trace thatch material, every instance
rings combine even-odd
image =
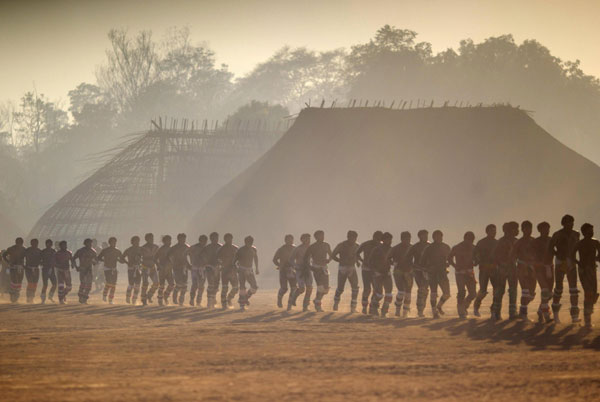
[[[410,230],[415,235],[418,229],[445,229],[449,242],[458,241],[466,230],[473,230],[480,236],[485,225],[492,222],[500,224],[508,220],[549,220],[555,229],[563,213],[575,214],[578,225],[585,220],[600,221],[600,168],[554,139],[525,112],[511,106],[458,108],[452,107],[395,110],[376,108],[322,109],[310,108],[303,110],[292,127],[265,156],[226,186],[207,202],[189,228],[192,232],[231,231],[239,237],[252,232],[260,244],[278,245],[285,233],[311,232],[318,228],[326,230],[331,241],[342,240],[347,229],[357,229],[363,241],[376,229],[390,230],[398,235],[401,230]]]

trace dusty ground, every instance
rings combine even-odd
[[[263,291],[254,297],[250,312],[216,311],[187,307],[102,305],[94,295],[91,306],[77,305],[73,294],[69,305],[18,305],[0,304],[0,400],[111,401],[157,400],[162,401],[189,400],[432,400],[597,400],[600,390],[600,329],[589,331],[570,325],[541,325],[506,321],[494,324],[485,319],[459,320],[454,314],[453,298],[448,304],[449,317],[435,321],[429,318],[383,319],[345,313],[285,313],[273,308],[274,291]]]

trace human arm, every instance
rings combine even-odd
[[[258,264],[258,258],[257,251],[258,250],[254,249],[254,254],[253,258],[255,266],[255,271],[256,275],[258,275],[260,274]]]
[[[338,255],[340,252],[341,247],[342,243],[341,243],[337,245],[331,253],[331,259],[339,263],[340,261],[338,257]]]
[[[447,262],[448,264],[456,269],[456,263],[455,259],[456,253],[456,249],[454,248],[453,247],[448,255],[447,260]]]

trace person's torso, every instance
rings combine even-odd
[[[219,243],[209,243],[203,250],[204,258],[206,259],[206,263],[211,266],[217,266],[218,264],[217,254],[222,245]]]
[[[418,242],[412,246],[409,250],[408,263],[415,267],[420,267],[421,261],[422,256],[424,251],[431,243],[427,242]]]
[[[400,243],[394,247],[391,252],[391,256],[393,261],[395,265],[395,270],[405,271],[409,271],[412,267],[408,259],[408,252],[412,246],[410,243]]]
[[[341,266],[355,266],[357,261],[357,257],[356,252],[359,246],[358,244],[353,242],[345,241],[340,245],[339,254],[339,262]]]
[[[141,265],[142,257],[142,248],[138,246],[132,246],[127,249],[124,253],[127,257],[128,267],[131,268]]]
[[[383,274],[389,274],[391,266],[390,262],[389,255],[391,251],[391,247],[382,244],[375,248],[371,253],[371,257],[369,261],[371,269],[376,272]]]
[[[515,245],[516,251],[516,258],[523,263],[530,264],[534,262],[536,258],[536,254],[534,246],[534,237],[523,237],[519,239]]]
[[[535,260],[537,264],[542,264],[546,265],[548,264],[552,264],[552,256],[549,250],[550,243],[551,239],[549,236],[541,237],[541,236],[533,240],[533,247],[535,255]]]
[[[70,262],[72,257],[72,253],[68,250],[60,250],[56,252],[55,256],[56,268],[58,268],[62,270],[68,270],[70,265]]]
[[[494,238],[485,237],[487,238],[482,239],[477,243],[476,250],[479,265],[489,265],[494,264],[493,254],[494,250],[497,245],[498,241]]]
[[[54,267],[55,265],[55,259],[56,251],[52,248],[44,248],[41,253],[42,267],[45,269],[49,269]]]
[[[42,254],[41,249],[40,249],[36,247],[30,247],[26,249],[25,256],[25,265],[28,267],[36,267],[36,268],[40,266],[42,261]]]
[[[328,261],[327,255],[329,248],[329,244],[325,242],[316,242],[311,245],[310,254],[311,260],[311,264],[315,266],[322,266],[327,265]]]
[[[87,269],[92,267],[94,260],[97,256],[95,250],[92,248],[83,247],[77,251],[76,255],[79,260],[79,264],[80,268]]]
[[[310,245],[300,244],[301,245],[297,246],[293,253],[293,259],[292,263],[297,266],[303,266],[305,254]]]
[[[101,254],[103,258],[103,263],[105,267],[115,269],[117,266],[118,261],[121,256],[121,251],[115,247],[109,247],[102,250]]]
[[[448,257],[450,250],[449,246],[444,243],[432,243],[425,249],[424,253],[426,254],[424,263],[429,270],[435,271],[445,269],[448,265]]]
[[[469,271],[473,269],[474,265],[473,254],[474,250],[474,246],[470,244],[461,243],[454,247],[454,253],[457,271]]]
[[[237,260],[240,267],[248,268],[252,267],[255,254],[255,247],[242,246],[238,249],[237,254]]]
[[[12,245],[14,246],[9,247],[6,252],[8,256],[8,259],[10,263],[10,265],[18,265],[23,266],[25,262],[25,256],[26,248],[22,246]]]
[[[172,246],[162,245],[157,251],[156,256],[156,260],[160,265],[164,266],[169,262],[168,259],[168,255]]]
[[[578,240],[579,236],[578,232],[572,230],[568,231],[563,228],[556,232],[553,236],[555,240],[555,255],[558,260],[564,261],[571,258],[575,246]]]
[[[371,239],[362,244],[360,247],[362,247],[363,260],[367,266],[368,268],[368,261],[370,260],[371,254],[376,247],[377,247],[382,244],[381,243],[373,239]]]
[[[142,264],[147,267],[153,267],[155,263],[156,253],[158,249],[158,246],[154,244],[145,244],[142,248]]]
[[[219,261],[224,268],[233,268],[233,261],[237,252],[238,248],[236,245],[230,244],[224,244],[218,251],[217,256]]]
[[[579,255],[580,267],[589,268],[595,268],[596,266],[598,255],[598,240],[591,238],[584,238],[578,242],[577,247],[578,253]]]

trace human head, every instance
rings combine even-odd
[[[233,241],[233,235],[230,233],[226,233],[224,236],[224,240],[227,245],[231,245]]]
[[[216,232],[212,232],[209,236],[211,243],[217,243],[219,239],[219,234]]]
[[[317,230],[314,234],[315,240],[318,241],[324,241],[324,235],[325,237],[324,231],[321,230]]]
[[[376,242],[380,242],[383,234],[383,232],[379,230],[378,230],[373,233],[372,239],[376,241]]]
[[[572,230],[574,226],[574,217],[568,214],[567,214],[563,216],[561,220],[561,224],[563,227],[564,228],[568,230]]]
[[[581,232],[585,238],[592,238],[594,235],[594,226],[588,223],[584,223],[581,227]]]
[[[504,235],[508,235],[508,234],[510,231],[510,224],[509,222],[505,222],[502,226],[502,230]]]
[[[53,244],[53,241],[51,239],[47,239],[45,242],[46,247],[48,248],[52,248]]]
[[[24,242],[23,238],[19,237],[17,239],[16,237],[15,244],[21,246],[22,246]]]
[[[139,236],[133,236],[131,239],[131,244],[134,246],[138,246],[140,242],[140,240]]]
[[[510,235],[515,237],[518,236],[519,232],[519,226],[518,222],[514,221],[510,221],[512,222],[509,222],[509,233]]]
[[[145,236],[145,241],[148,243],[153,243],[154,241],[154,237],[153,233],[147,233]]]
[[[349,230],[347,233],[347,240],[348,240],[352,242],[356,242],[357,238],[358,238],[358,234],[357,232],[353,230]]]
[[[187,238],[185,233],[179,233],[177,236],[178,243],[182,244],[185,243],[186,239]]]
[[[208,237],[205,235],[203,234],[199,236],[198,240],[200,245],[202,246],[206,245],[208,241]]]
[[[32,247],[37,248],[39,244],[39,242],[37,238],[33,238],[35,239],[31,239],[30,244]]]
[[[410,243],[411,239],[411,233],[407,231],[403,231],[400,236],[402,244],[403,243]]]
[[[432,238],[434,242],[438,243],[442,242],[443,238],[443,232],[440,230],[435,230],[432,235]]]
[[[390,246],[392,242],[393,237],[391,233],[387,232],[383,233],[381,240],[383,244],[383,245]]]
[[[172,245],[171,244],[172,238],[170,235],[165,235],[162,237],[162,241],[163,245],[168,246]]]
[[[487,225],[485,230],[488,237],[495,238],[495,237],[497,233],[497,228],[495,224],[490,224],[488,225]]]
[[[473,244],[475,239],[475,236],[473,232],[471,231],[467,231],[464,235],[464,241],[469,244]]]
[[[117,241],[116,237],[111,237],[108,239],[108,243],[110,247],[115,247],[117,242]]]
[[[245,236],[244,242],[246,246],[252,246],[254,241],[253,237],[251,236],[247,236],[246,238]]]
[[[65,251],[67,248],[67,242],[63,240],[59,242],[59,246],[60,250]]]
[[[417,235],[420,241],[423,242],[423,243],[428,241],[428,231],[424,229],[421,230],[420,229]]]
[[[524,236],[530,236],[532,232],[532,228],[533,228],[532,222],[526,220],[521,223],[521,230]]]
[[[293,235],[289,234],[288,234],[284,236],[284,241],[286,245],[292,245],[294,240],[294,239]]]
[[[537,229],[541,236],[548,236],[550,231],[550,225],[549,223],[544,221],[545,222],[542,222],[537,225]]]
[[[305,233],[301,235],[300,239],[302,243],[302,244],[306,245],[310,244],[311,239],[311,235],[309,233]]]
[[[88,238],[86,238],[83,243],[85,247],[90,248],[92,247],[92,239]]]

